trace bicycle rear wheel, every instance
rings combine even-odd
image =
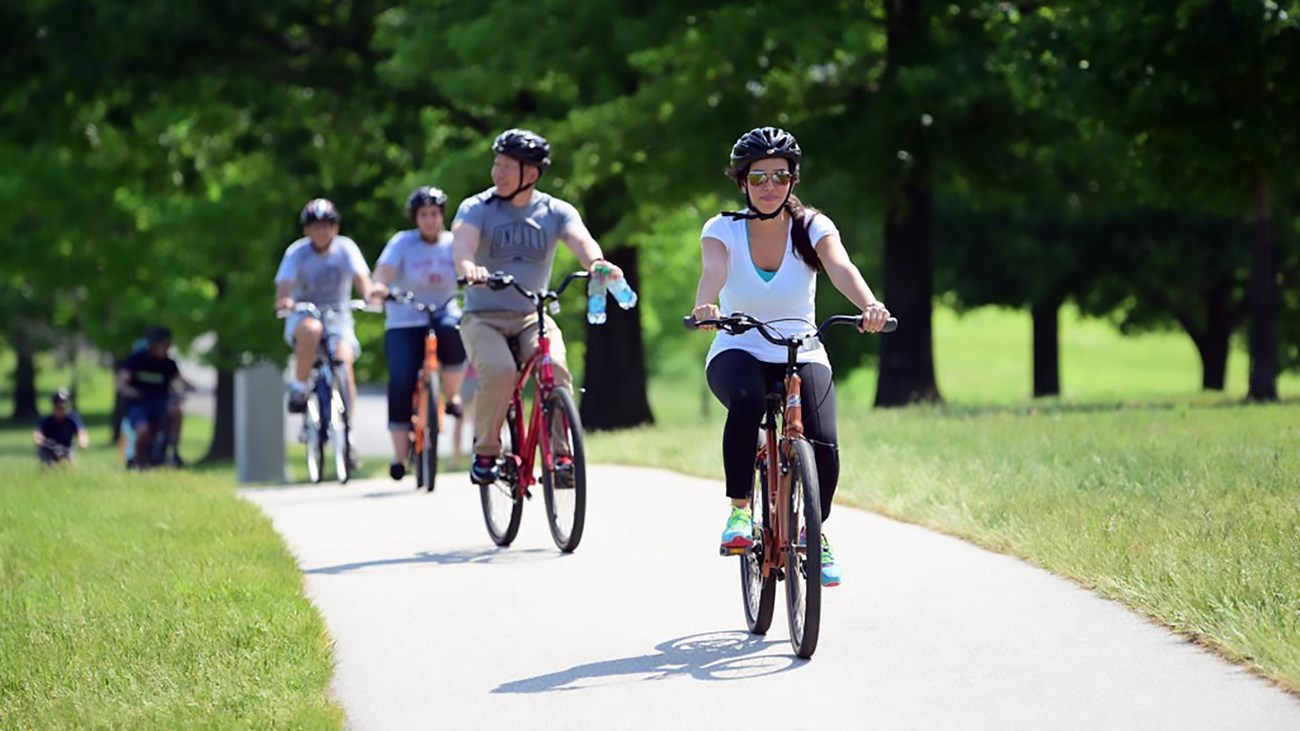
[[[542,480],[549,526],[554,542],[565,553],[574,551],[581,540],[585,523],[586,492],[585,463],[582,428],[579,415],[568,389],[556,388],[551,393],[544,411],[544,428],[548,429],[549,460],[544,459]],[[571,463],[566,467],[558,467],[557,462],[567,452]],[[548,461],[551,468],[545,468]]]
[[[437,448],[438,444],[440,415],[438,409],[440,395],[436,373],[427,378],[423,408],[422,429],[422,447],[416,457],[418,463],[417,474],[421,477],[423,486],[429,493],[434,490],[438,466]]]
[[[350,419],[349,390],[346,369],[342,366],[335,366],[334,376],[331,380],[330,411],[331,437],[333,441],[336,475],[340,484],[346,484],[350,478],[351,461],[349,452],[350,446]]]
[[[499,546],[509,546],[517,536],[521,518],[524,498],[518,486],[519,480],[515,459],[521,444],[519,428],[519,405],[516,401],[510,408],[502,428],[502,440],[505,458],[502,462],[498,479],[492,483],[479,486],[481,501],[486,527],[493,542]]]
[[[739,557],[742,597],[747,625],[751,633],[763,636],[770,627],[774,613],[776,579],[775,570],[765,578],[762,571],[766,545],[764,529],[770,526],[770,511],[767,496],[767,469],[766,460],[760,459],[757,464],[755,487],[751,497],[751,507],[754,517],[754,544],[752,550]]]
[[[304,430],[306,453],[306,461],[308,480],[313,483],[321,483],[323,476],[324,451],[323,436],[323,426],[321,416],[321,401],[315,392],[307,397],[303,428]]]
[[[789,479],[787,548],[785,573],[790,640],[796,655],[804,659],[810,658],[816,649],[820,626],[821,574],[821,525],[819,484],[811,445],[804,439],[783,440],[789,448]],[[805,540],[800,540],[801,530]]]

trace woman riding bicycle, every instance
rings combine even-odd
[[[824,270],[833,285],[863,311],[863,332],[880,332],[890,313],[875,296],[847,254],[834,223],[827,216],[806,206],[792,193],[800,175],[801,150],[794,136],[781,128],[760,127],[743,134],[733,146],[727,173],[746,197],[746,210],[717,215],[706,222],[701,233],[702,269],[693,314],[697,320],[717,319],[722,313],[743,312],[761,321],[786,320],[774,326],[776,330],[814,329],[816,274]],[[757,441],[768,385],[782,379],[787,353],[752,330],[741,335],[717,334],[705,362],[709,388],[728,411],[723,434],[724,471],[731,508],[721,545],[732,548],[752,546],[753,520],[748,500],[753,486]],[[804,433],[813,445],[821,496],[821,514],[824,522],[829,514],[839,475],[834,388],[829,360],[820,342],[798,353]],[[821,583],[825,586],[839,585],[842,574],[823,531]]]
[[[452,227],[457,272],[471,282],[484,282],[492,272],[503,271],[529,290],[538,291],[549,285],[557,242],[563,240],[588,272],[604,266],[612,278],[622,277],[622,270],[603,260],[602,250],[572,205],[534,188],[551,163],[549,142],[529,130],[511,129],[500,134],[491,146],[495,156],[490,173],[494,186],[461,202]],[[500,432],[511,401],[517,368],[507,338],[518,338],[521,358],[528,359],[538,346],[538,323],[533,304],[511,289],[497,291],[475,286],[467,291],[462,333],[469,357],[482,382],[474,407],[475,460],[471,468],[471,481],[487,485],[497,480],[497,459],[501,450]],[[564,345],[559,328],[547,316],[546,327],[551,339],[551,354],[557,386],[571,389],[571,376],[566,363]]]
[[[447,195],[436,187],[422,186],[411,192],[406,201],[406,212],[417,228],[397,232],[389,241],[377,261],[371,300],[381,301],[387,294],[389,284],[413,294],[416,300],[430,306],[447,305],[436,314],[437,355],[440,366],[442,393],[446,395],[446,414],[462,419],[460,391],[467,356],[458,329],[462,312],[454,298],[458,290],[452,250],[452,235],[443,228]],[[394,480],[400,480],[405,474],[411,441],[412,398],[424,359],[425,340],[430,316],[406,303],[387,302],[385,348],[388,365],[388,416],[394,451],[389,473]]]

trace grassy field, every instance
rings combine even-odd
[[[0,431],[0,617],[0,728],[341,728],[342,712],[327,695],[332,669],[331,645],[320,616],[301,593],[301,574],[276,533],[255,507],[235,497],[233,469],[223,465],[182,472],[127,473],[120,465],[116,447],[107,444],[107,417],[91,413],[87,420],[94,444],[71,470],[38,468],[28,424],[12,425]],[[211,436],[211,421],[191,416],[186,421],[182,453],[201,457]],[[92,379],[83,403],[103,407],[109,396]],[[56,372],[41,380],[43,391],[63,383]]]
[[[1194,352],[1175,337],[1120,338],[1100,323],[1063,322],[1063,398],[1038,403],[1024,398],[1028,385],[1028,318],[991,310],[962,318],[942,312],[935,325],[939,380],[949,405],[896,410],[871,410],[871,380],[858,373],[841,386],[839,405],[843,474],[838,499],[1014,554],[1122,602],[1252,668],[1295,692],[1300,689],[1300,502],[1300,388],[1292,375],[1279,384],[1287,402],[1269,406],[1243,406],[1245,371],[1240,353],[1233,356],[1228,394],[1198,394],[1199,372]],[[672,425],[589,437],[592,460],[652,465],[721,478],[721,407],[702,408],[699,360],[668,369],[672,385],[659,381],[654,391],[658,416],[681,414]]]

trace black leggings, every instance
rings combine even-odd
[[[712,392],[728,410],[723,437],[723,453],[727,496],[733,499],[749,499],[754,483],[755,456],[768,385],[782,382],[785,364],[761,362],[747,352],[736,350],[727,350],[715,356],[707,367],[707,380]],[[822,519],[828,518],[839,477],[839,462],[837,441],[834,388],[829,367],[816,363],[806,363],[797,366],[802,382],[801,393],[804,434],[812,442],[819,481]]]

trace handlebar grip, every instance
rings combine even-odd
[[[683,326],[688,330],[698,330],[699,324],[694,316],[695,315],[688,315],[683,318]]]
[[[884,333],[888,333],[892,332],[896,330],[898,326],[898,319],[891,317],[887,319],[887,320],[881,332]]]

